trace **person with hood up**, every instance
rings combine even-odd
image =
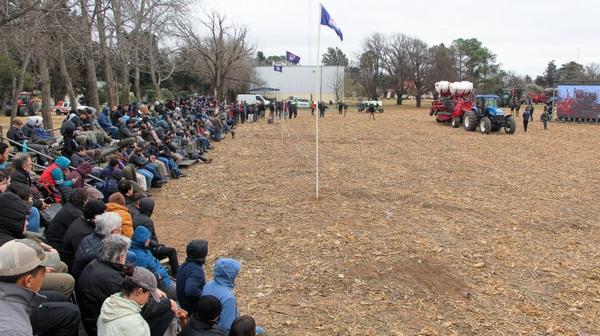
[[[150,247],[149,248],[151,252],[157,259],[161,260],[164,258],[168,258],[171,272],[175,278],[179,268],[177,253],[176,249],[160,243],[157,237],[153,221],[151,218],[155,205],[155,201],[151,198],[144,198],[139,201],[139,211],[133,218],[133,224],[134,228],[141,226],[146,227],[151,233]]]
[[[235,285],[235,281],[240,271],[241,265],[237,260],[229,258],[220,258],[215,262],[214,271],[214,279],[205,285],[202,292],[202,295],[211,295],[217,297],[221,303],[222,309],[218,326],[227,332],[229,331],[233,322],[238,317],[237,301],[235,296],[232,291]]]
[[[92,166],[89,162],[85,162],[77,166],[76,170],[73,170],[67,174],[67,180],[73,181],[73,188],[83,188],[85,185],[85,177],[92,173]]]
[[[84,207],[84,216],[76,219],[68,228],[63,238],[63,249],[61,254],[61,258],[68,266],[71,270],[74,256],[81,242],[85,237],[94,232],[95,224],[95,217],[105,212],[106,206],[104,202],[100,200],[89,200]]]
[[[148,324],[141,315],[142,307],[147,304],[151,296],[155,301],[159,301],[159,296],[157,292],[157,281],[153,274],[144,268],[136,267],[132,276],[126,278],[122,286],[122,291],[111,296],[104,301],[97,324],[99,336],[120,336],[125,335],[150,336],[150,328]]]
[[[26,203],[19,197],[17,195],[10,192],[0,193],[0,246],[14,239],[25,238],[27,218],[30,211]]]
[[[109,110],[108,106],[104,106],[101,113],[98,116],[98,120],[97,118],[98,123],[104,131],[111,135],[112,138],[116,138],[117,132],[118,132],[118,128],[114,126],[113,125],[110,118],[109,114]]]
[[[214,279],[206,284],[203,289],[202,295],[212,295],[218,298],[222,305],[221,315],[218,326],[228,333],[230,330],[233,323],[238,316],[237,304],[237,300],[232,291],[235,286],[235,282],[240,270],[241,266],[240,262],[234,259],[228,258],[219,258],[215,263],[213,274]],[[264,331],[264,329],[260,327],[256,327],[256,333],[261,335]]]
[[[169,298],[174,299],[176,298],[176,288],[166,268],[160,264],[159,260],[153,256],[149,249],[151,234],[147,228],[143,226],[139,226],[134,231],[131,244],[130,251],[134,252],[136,256],[136,265],[147,269],[157,276],[156,277],[159,281],[159,287],[165,292]]]
[[[208,242],[205,240],[192,240],[186,247],[187,260],[180,266],[176,281],[177,296],[180,306],[184,309],[191,313],[195,310],[198,300],[202,295],[203,288],[206,283],[205,274],[203,267],[205,262],[208,251]]]
[[[122,235],[131,238],[133,234],[133,219],[126,206],[125,199],[121,193],[117,192],[111,195],[108,199],[107,208],[107,212],[116,213],[121,217],[122,221]]]
[[[65,170],[69,168],[71,161],[67,158],[63,156],[59,156],[49,167],[44,170],[39,179],[39,183],[58,188],[58,189],[62,196],[62,200],[63,204],[67,201],[72,191],[73,185],[78,179],[71,180],[67,180],[65,176]]]
[[[199,297],[195,306],[190,312],[192,314],[189,322],[186,328],[182,332],[181,336],[227,336],[225,331],[216,326],[219,319],[222,308],[219,299],[211,295],[207,295]]]

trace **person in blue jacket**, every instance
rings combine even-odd
[[[229,334],[229,332],[233,323],[238,316],[237,301],[235,296],[232,291],[235,286],[235,281],[239,273],[241,266],[240,262],[234,259],[228,258],[219,258],[215,263],[213,275],[214,279],[206,284],[201,295],[211,295],[217,297],[221,303],[222,309],[218,326]],[[263,334],[264,328],[256,327],[256,334]]]
[[[105,131],[109,134],[110,134],[113,139],[115,139],[118,131],[118,128],[113,125],[109,116],[109,110],[107,106],[104,106],[101,113],[99,114],[98,115],[98,120],[97,118],[98,123],[102,128]]]
[[[131,241],[131,246],[129,250],[135,253],[135,266],[143,267],[155,274],[159,282],[159,288],[165,292],[170,299],[176,300],[176,287],[166,268],[160,264],[159,260],[154,257],[149,249],[149,245],[151,236],[151,232],[144,226],[138,226],[134,231]]]
[[[181,307],[190,313],[195,311],[198,300],[202,295],[203,288],[206,283],[205,274],[203,267],[205,262],[208,251],[208,242],[205,240],[192,240],[186,247],[187,260],[179,267],[176,283],[178,301]]]

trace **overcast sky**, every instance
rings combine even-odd
[[[327,47],[339,47],[351,59],[355,59],[360,50],[361,43],[370,33],[379,32],[386,34],[401,33],[421,38],[430,45],[441,43],[448,45],[456,38],[477,38],[496,55],[505,70],[511,70],[523,75],[540,76],[550,60],[555,59],[558,66],[572,60],[585,64],[593,62],[600,63],[600,0],[479,0],[455,0],[451,1],[431,0],[424,1],[378,0],[327,0],[320,2],[316,0],[204,0],[193,9],[199,18],[203,10],[214,9],[226,15],[234,24],[248,26],[250,41],[267,56],[283,54],[288,50],[301,56],[301,64],[308,65],[316,63],[316,52],[319,2],[323,4],[345,35],[342,43],[334,31],[324,26],[321,30],[321,55]]]

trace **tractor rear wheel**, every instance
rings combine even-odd
[[[516,123],[515,119],[511,116],[507,116],[505,120],[505,124],[504,128],[506,133],[509,134],[514,134],[516,131]]]
[[[464,123],[464,127],[466,131],[475,131],[475,130],[477,126],[477,118],[474,112],[466,112],[463,118]]]
[[[483,134],[488,134],[492,131],[491,130],[492,127],[490,118],[486,117],[484,117],[480,120],[479,127],[479,131]]]
[[[452,120],[452,124],[451,124],[453,128],[458,128],[460,125],[460,118],[458,117],[454,117]]]

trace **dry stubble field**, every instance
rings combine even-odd
[[[241,314],[251,314],[274,335],[591,335],[600,334],[600,282],[598,212],[600,126],[552,123],[545,133],[537,120],[526,135],[520,126],[515,136],[502,133],[485,136],[435,123],[425,109],[389,107],[373,121],[351,109],[345,119],[331,112],[321,121],[321,199],[314,199],[314,119],[304,110],[296,120],[286,121],[286,137],[282,143],[280,124],[261,123],[239,126],[235,139],[227,138],[210,156],[216,160],[212,165],[197,165],[188,170],[188,178],[170,183],[156,194],[158,208],[155,215],[160,238],[183,253],[190,238],[205,238],[211,242],[206,274],[211,278],[213,261],[220,256],[238,258],[243,264],[236,291]]]

